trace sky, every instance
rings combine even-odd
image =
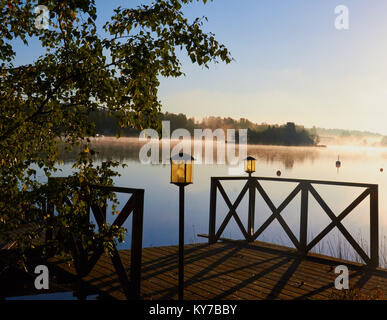
[[[243,118],[260,123],[284,123],[290,121],[309,127],[337,128],[363,130],[387,134],[387,32],[387,2],[378,0],[258,0],[215,0],[206,4],[196,3],[186,5],[183,10],[189,19],[206,16],[205,31],[215,33],[217,40],[226,45],[235,61],[228,65],[222,63],[211,65],[209,70],[194,65],[182,54],[184,77],[161,80],[159,96],[163,106],[162,112],[184,113],[198,119],[208,116]],[[130,7],[153,1],[140,0],[112,1],[96,0],[99,25],[103,24],[117,6]],[[335,29],[335,8],[339,5],[346,5],[349,10],[349,30],[339,30]],[[32,46],[29,52],[23,52],[17,57],[22,60],[39,48]]]

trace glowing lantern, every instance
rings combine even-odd
[[[251,175],[251,174],[255,172],[255,163],[256,159],[250,156],[245,159],[245,172],[249,174],[250,177]]]
[[[170,182],[177,185],[181,185],[181,184],[185,185],[193,183],[193,163],[194,159],[192,156],[182,153],[180,153],[170,158],[171,164],[171,180]]]

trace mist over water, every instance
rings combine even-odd
[[[282,178],[289,178],[315,180],[327,180],[379,184],[379,219],[381,248],[385,250],[387,229],[387,176],[387,148],[362,146],[293,147],[248,145],[248,154],[257,159],[255,176],[268,177],[276,177],[279,170]],[[153,246],[174,245],[178,243],[178,188],[170,183],[170,164],[142,164],[139,160],[139,150],[143,144],[134,138],[100,138],[94,140],[94,147],[97,152],[97,162],[109,159],[117,160],[128,165],[124,168],[117,169],[122,176],[115,178],[115,185],[124,187],[145,188],[144,224],[143,243],[145,247]],[[200,233],[207,234],[209,225],[210,180],[211,176],[227,176],[236,172],[245,176],[241,169],[231,165],[227,164],[198,164],[194,166],[194,183],[186,187],[185,228],[185,243],[205,242],[207,240],[196,236]],[[341,222],[361,245],[367,253],[369,249],[369,201],[368,197]],[[332,210],[337,215],[363,192],[364,188],[318,185],[313,185]],[[335,228],[312,251],[333,255],[361,262],[345,239]],[[332,221],[309,194],[308,237],[310,241]],[[293,183],[262,181],[262,186],[277,207],[297,185]],[[300,194],[298,194],[281,214],[298,239],[300,223]],[[292,246],[291,242],[276,219],[258,239],[283,245]],[[270,216],[271,211],[257,192],[255,230]],[[233,203],[244,185],[241,180],[221,183]],[[222,236],[235,239],[242,239],[243,235],[232,218]],[[217,204],[217,229],[228,212],[228,207],[218,193]],[[65,162],[54,176],[66,176],[71,174],[73,159],[71,154],[64,157]],[[247,229],[247,213],[248,199],[246,195],[236,210]],[[119,194],[120,208],[124,206],[129,196]],[[119,245],[119,249],[130,248],[130,236],[124,243]],[[336,161],[339,157],[342,166],[336,169]],[[125,226],[129,231],[132,223],[128,221]],[[380,261],[385,263],[386,256],[382,256]],[[109,215],[110,222],[114,220],[114,216]],[[43,174],[40,179],[46,179]]]

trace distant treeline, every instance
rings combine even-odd
[[[188,118],[183,114],[176,114],[165,112],[167,113],[160,113],[160,120],[170,122],[170,128],[172,133],[175,129],[182,128],[187,129],[193,135],[195,129],[209,129],[214,130],[219,128],[224,129],[234,129],[238,132],[239,129],[248,129],[248,144],[266,144],[296,146],[310,146],[318,144],[319,140],[318,135],[311,131],[306,130],[303,126],[298,126],[291,122],[284,125],[273,125],[253,123],[247,119],[242,118],[238,120],[230,118],[212,117],[207,117],[200,121],[197,121],[193,118]],[[114,136],[118,134],[128,137],[139,136],[140,131],[132,128],[122,128],[120,129],[114,117],[110,116],[104,110],[90,114],[90,121],[95,123],[96,134],[107,136]]]
[[[353,130],[335,129],[329,129],[314,127],[310,130],[312,130],[317,134],[321,136],[326,135],[336,136],[340,137],[355,136],[361,136],[359,137],[368,136],[372,137],[370,136],[376,137],[381,136],[380,134],[372,132],[366,131]]]

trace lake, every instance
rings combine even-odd
[[[387,204],[385,200],[387,189],[387,148],[353,146],[299,147],[265,146],[248,145],[248,154],[257,159],[255,176],[277,177],[277,170],[281,171],[281,178],[289,178],[370,183],[379,184],[379,216],[381,251],[381,265],[386,265]],[[165,164],[145,165],[139,161],[139,151],[142,144],[135,138],[99,138],[94,140],[94,146],[98,153],[97,162],[108,159],[118,160],[128,165],[125,169],[119,168],[120,176],[115,179],[115,185],[124,187],[145,188],[143,247],[153,246],[176,245],[178,241],[178,188],[170,183],[170,166]],[[202,233],[207,234],[209,225],[210,176],[244,175],[237,167],[226,164],[219,165],[198,164],[194,166],[194,183],[186,187],[185,226],[185,243],[206,242],[205,238],[199,238],[197,234]],[[343,220],[343,224],[367,252],[369,243],[369,198],[367,198]],[[364,189],[359,188],[314,185],[316,189],[336,215],[350,204]],[[361,261],[335,227],[320,244],[315,247],[314,251],[352,260]],[[308,227],[309,233],[308,237],[316,236],[331,221],[310,194]],[[263,187],[277,207],[293,189],[296,184],[280,182],[262,182]],[[297,238],[299,234],[300,204],[300,193],[281,214]],[[293,246],[276,219],[258,239],[279,244]],[[268,218],[271,212],[257,192],[256,205],[256,228]],[[243,187],[243,181],[222,183],[232,203]],[[232,218],[222,235],[227,238],[242,239],[242,234]],[[65,162],[54,176],[66,176],[71,173],[73,160],[70,155],[65,158]],[[228,211],[225,203],[218,194],[217,219],[218,228]],[[247,211],[248,199],[247,195],[236,210],[247,229]],[[125,242],[119,245],[119,249],[130,248],[130,236]],[[129,195],[118,195],[123,207]],[[339,155],[342,166],[338,169],[335,165]],[[129,220],[124,226],[130,231],[131,224]],[[113,222],[114,216],[109,215],[109,220]],[[39,179],[46,179],[40,174]]]

